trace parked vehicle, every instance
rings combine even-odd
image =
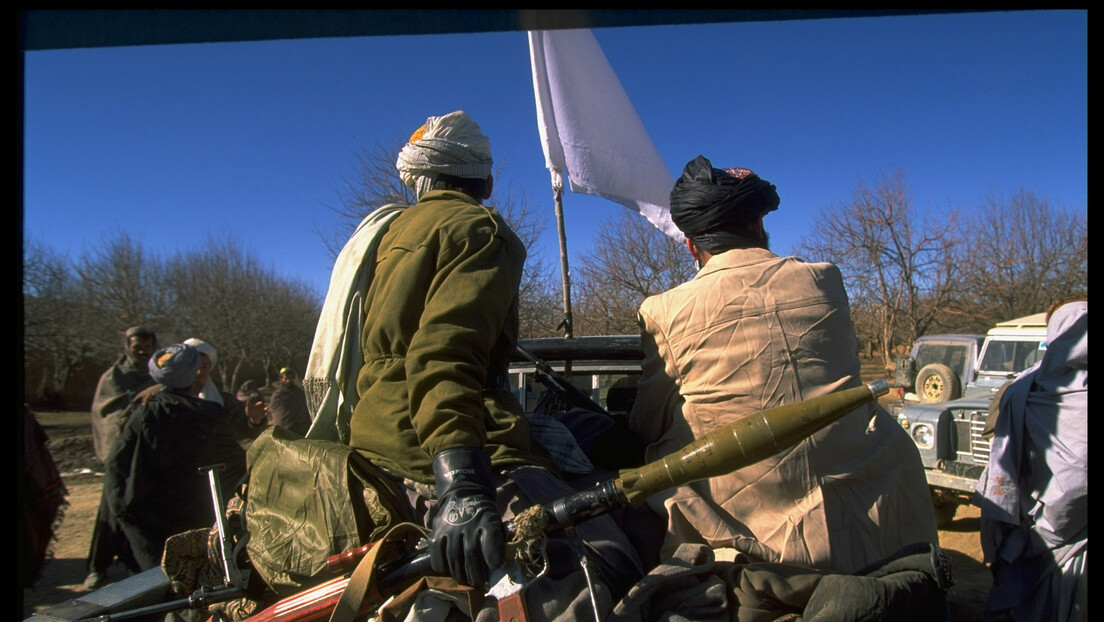
[[[1000,323],[987,333],[977,360],[974,380],[966,385],[964,396],[958,399],[934,403],[910,403],[897,414],[899,423],[910,433],[921,455],[933,501],[938,525],[943,526],[952,521],[959,505],[969,504],[981,474],[988,463],[991,442],[983,433],[989,416],[991,403],[998,390],[1040,359],[1046,348],[1045,314],[1040,313]]]
[[[942,334],[923,336],[917,339],[908,355],[897,359],[893,386],[900,388],[901,398],[905,401],[932,403],[957,399],[963,395],[967,385],[974,381],[977,360],[986,336],[978,334]]]
[[[637,382],[640,375],[643,356],[639,335],[593,336],[566,338],[546,338],[520,340],[518,353],[509,370],[510,386],[527,412],[541,412],[557,406],[552,400],[564,401],[563,392],[550,392],[545,384],[549,377],[539,373],[538,362],[546,363],[552,370],[569,379],[574,387],[607,412],[628,414],[635,399]],[[534,361],[519,353],[528,352],[539,360]]]

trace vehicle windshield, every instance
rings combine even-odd
[[[922,344],[919,348],[916,358],[916,368],[921,369],[927,365],[935,363],[949,366],[959,377],[963,376],[966,369],[966,362],[969,355],[969,350],[967,346],[963,345],[935,344]]]
[[[1008,373],[1020,373],[1040,359],[1046,348],[1044,340],[1015,341],[1011,340],[989,340],[979,366],[979,371],[985,372]]]

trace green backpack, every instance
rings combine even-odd
[[[325,566],[330,557],[379,539],[393,525],[412,520],[404,488],[350,447],[336,442],[306,439],[275,425],[265,430],[253,443],[246,454],[249,477],[246,493],[245,521],[249,536],[246,547],[253,568],[277,594],[283,597],[333,578]]]

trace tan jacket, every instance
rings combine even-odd
[[[358,402],[350,423],[350,443],[378,465],[416,481],[433,483],[432,456],[449,448],[484,447],[494,465],[533,464],[555,467],[534,439],[519,402],[508,390],[496,391],[495,382],[506,372],[518,338],[518,288],[526,255],[524,246],[495,210],[484,207],[458,191],[430,191],[395,219],[380,242],[375,272],[365,304],[366,317],[362,337],[364,362],[357,379]]]
[[[639,312],[645,352],[642,378],[629,425],[649,443],[649,460],[676,450],[706,432],[758,410],[793,403],[860,384],[857,344],[841,274],[834,265],[781,258],[763,249],[739,249],[713,256],[692,281],[644,301]],[[918,451],[901,427],[879,406],[871,429],[867,425],[875,406],[867,405],[790,449],[729,475],[684,487],[649,504],[669,519],[668,550],[681,541],[703,541],[715,547],[732,547],[760,559],[851,572],[917,541],[937,542],[936,527]]]

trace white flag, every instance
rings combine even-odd
[[[553,188],[562,189],[565,175],[573,191],[608,198],[638,212],[664,233],[681,241],[684,237],[670,219],[669,195],[675,180],[663,162],[621,84],[591,31],[585,30],[532,31],[528,32],[538,121],[547,167],[551,170]]]

